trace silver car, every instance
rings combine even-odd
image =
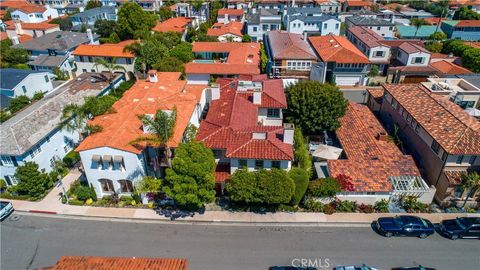
[[[5,201],[0,201],[0,220],[2,221],[9,215],[14,211],[13,204],[12,206],[11,202]]]

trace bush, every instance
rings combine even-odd
[[[48,174],[39,171],[39,166],[34,162],[27,162],[22,165],[18,167],[15,173],[15,176],[19,181],[16,187],[16,189],[20,195],[29,195],[33,200],[38,199],[44,196],[47,191],[53,186],[53,181],[49,178]]]
[[[323,212],[324,210],[324,204],[312,198],[308,198],[304,203],[304,208],[307,210],[314,212]]]
[[[328,215],[330,215],[336,212],[335,208],[332,205],[328,204],[324,206],[324,208],[323,212]]]
[[[93,203],[93,199],[91,198],[90,198],[86,200],[85,203],[87,205],[91,205]]]
[[[92,190],[90,187],[86,186],[80,186],[75,190],[75,194],[78,200],[85,201],[88,199],[94,199],[95,196],[96,198],[96,194],[92,194]]]
[[[308,147],[306,138],[303,136],[302,131],[300,128],[296,128],[294,132],[294,150],[295,148],[294,155],[295,158],[294,162],[295,165],[307,171],[309,175],[311,174],[312,166],[312,160],[310,155],[308,151]]]
[[[80,161],[80,157],[79,153],[78,153],[73,150],[72,150],[63,158],[63,162],[65,166],[69,168],[73,168],[76,163]]]
[[[375,209],[374,208],[372,205],[367,205],[362,203],[358,206],[358,210],[362,213],[373,213]]]
[[[289,205],[281,204],[279,206],[278,204],[277,210],[283,212],[297,212],[297,208],[294,207]]]
[[[329,177],[327,178],[326,178],[314,180],[309,183],[308,190],[310,195],[317,197],[333,197],[339,192],[341,192],[341,187],[337,180],[334,178]]]
[[[417,198],[412,196],[407,196],[409,197],[406,197],[402,205],[405,210],[410,213],[415,212],[423,212],[428,209],[428,205],[422,203],[417,201]]]
[[[6,189],[7,185],[6,186],[6,181],[4,179],[0,179],[0,190],[4,191],[2,190]]]
[[[120,201],[126,202],[124,203],[126,204],[131,204],[133,200],[132,196],[126,196],[124,195],[120,197]]]
[[[76,199],[70,199],[69,202],[70,205],[83,206],[84,204],[84,202]]]
[[[9,107],[8,107],[10,112],[13,113],[15,113],[19,111],[30,104],[31,103],[30,99],[26,96],[25,95],[21,95],[13,98],[10,101]]]
[[[338,212],[355,212],[357,208],[356,202],[354,201],[346,201],[336,200],[335,203],[335,207]]]
[[[309,180],[309,176],[307,171],[301,168],[292,168],[288,173],[289,177],[292,178],[295,184],[295,191],[293,194],[291,202],[292,205],[298,205],[305,194],[308,187]]]
[[[379,201],[375,202],[374,207],[375,211],[381,213],[385,213],[389,212],[389,204],[387,200],[386,199],[382,199]]]
[[[43,98],[44,97],[44,93],[40,92],[35,92],[35,93],[32,98],[34,100],[39,100]]]

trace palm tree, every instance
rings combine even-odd
[[[64,107],[61,118],[60,128],[72,132],[76,130],[83,130],[89,117],[83,108],[83,107],[76,104],[69,104]]]
[[[109,74],[111,75],[107,78],[106,78],[110,85],[112,83],[114,79],[114,71],[122,71],[126,73],[126,69],[122,65],[116,64],[117,57],[113,57],[110,61],[108,61],[102,58],[95,58],[95,63],[93,67],[97,69],[97,73],[98,71],[98,66],[101,66],[108,70]]]
[[[414,33],[414,38],[416,38],[419,28],[424,25],[427,25],[427,22],[423,19],[413,18],[411,21],[411,25],[415,26],[416,28],[415,35]]]
[[[462,210],[464,208],[468,200],[480,187],[480,175],[476,172],[470,172],[472,173],[465,174],[465,173],[461,175],[461,182],[460,186],[465,190],[469,190],[466,198],[462,206]]]
[[[167,143],[173,137],[177,114],[177,110],[175,106],[170,114],[161,110],[158,110],[153,118],[147,115],[144,115],[140,117],[145,129],[151,134],[149,135],[142,136],[130,142],[130,144],[135,145],[144,142],[150,145],[158,147],[157,161],[161,154],[161,148],[163,147],[165,157],[166,157],[168,167],[171,167],[171,152],[170,148]]]

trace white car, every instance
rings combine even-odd
[[[0,220],[2,221],[10,214],[14,211],[13,205],[10,202],[6,201],[0,201]]]

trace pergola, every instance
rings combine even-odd
[[[423,179],[419,176],[392,176],[388,178],[391,181],[393,188],[392,196],[398,197],[409,196],[419,197],[429,191],[429,187]]]

